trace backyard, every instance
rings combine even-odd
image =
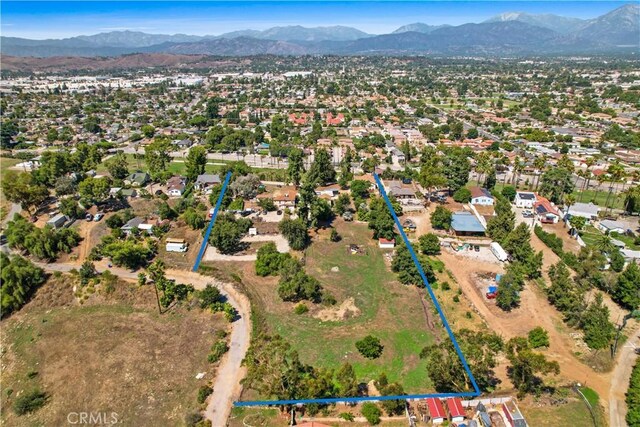
[[[307,303],[310,312],[300,315],[294,313],[295,303],[282,301],[277,294],[278,277],[256,277],[253,263],[218,263],[216,267],[223,271],[235,271],[230,275],[242,283],[251,298],[254,310],[259,310],[257,318],[264,319],[267,330],[281,335],[298,351],[302,361],[320,368],[338,368],[345,362],[352,363],[359,382],[368,382],[384,372],[391,382],[399,381],[407,393],[425,393],[432,390],[424,362],[418,357],[421,349],[434,341],[434,336],[445,333],[426,318],[433,318],[431,305],[425,290],[400,284],[388,266],[383,253],[372,238],[366,224],[346,223],[339,221],[335,225],[342,238],[341,242],[330,242],[328,229],[314,236],[313,242],[306,252],[305,271],[319,280],[323,287],[323,292],[333,295],[338,303],[330,307]],[[365,359],[356,349],[355,342],[370,334],[380,339],[384,349],[380,359]],[[363,253],[353,255],[349,250],[349,244],[357,244]]]

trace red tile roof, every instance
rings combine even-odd
[[[446,400],[448,411],[451,417],[464,417],[466,414],[464,409],[462,405],[461,399],[456,397],[457,398],[450,398]]]
[[[446,418],[446,414],[442,403],[440,399],[432,398],[427,398],[426,400],[431,418]]]

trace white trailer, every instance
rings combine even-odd
[[[170,238],[166,240],[166,251],[169,252],[186,252],[188,249],[188,245],[185,241],[184,239],[174,239]]]
[[[498,242],[492,242],[490,245],[490,249],[491,251],[496,257],[499,261],[504,262],[508,260],[508,255],[507,253],[501,246]]]

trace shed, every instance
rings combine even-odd
[[[598,218],[598,215],[602,208],[592,203],[584,203],[578,202],[570,206],[568,210],[568,215],[571,217],[583,217],[590,221]]]
[[[444,407],[440,399],[434,398],[427,398],[426,400],[429,412],[430,417],[433,424],[441,424],[445,421],[446,417],[446,413],[445,412]]]
[[[452,215],[452,219],[451,228],[457,235],[483,235],[485,232],[485,228],[473,214],[469,212],[457,212]]]
[[[395,246],[395,239],[388,240],[388,239],[383,238],[379,238],[379,247],[383,249],[393,249]]]
[[[47,221],[47,225],[49,225],[56,229],[64,226],[68,219],[65,215],[60,213],[56,215],[52,218]]]
[[[453,397],[455,398],[450,398],[446,400],[447,407],[449,414],[450,420],[454,423],[458,423],[463,422],[466,416],[466,413],[462,405],[461,399],[457,397]]]
[[[602,220],[598,225],[599,230],[604,233],[614,232],[619,233],[624,233],[625,229],[624,224],[618,221],[610,220]]]
[[[527,424],[522,414],[514,401],[510,400],[502,404],[502,409],[505,416],[510,423],[514,427],[527,427]]]

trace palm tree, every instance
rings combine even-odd
[[[612,164],[607,168],[607,172],[609,176],[609,181],[610,183],[609,190],[605,204],[605,208],[612,209],[609,205],[609,201],[613,190],[614,184],[621,181],[625,175],[625,171],[623,166],[617,161]]]
[[[613,252],[615,250],[615,246],[613,244],[612,239],[611,237],[607,235],[602,235],[598,240],[596,244],[597,249],[601,251],[602,252],[609,254]]]
[[[538,173],[537,174],[535,187],[535,191],[537,191],[539,184],[540,178],[545,168],[546,162],[545,158],[541,156],[540,156],[535,159],[533,164]]]
[[[565,216],[566,219],[567,217],[567,221],[565,221],[565,227],[567,226],[568,216],[569,218],[570,207],[575,204],[576,200],[576,197],[572,194],[567,194],[564,199],[567,210]]]

